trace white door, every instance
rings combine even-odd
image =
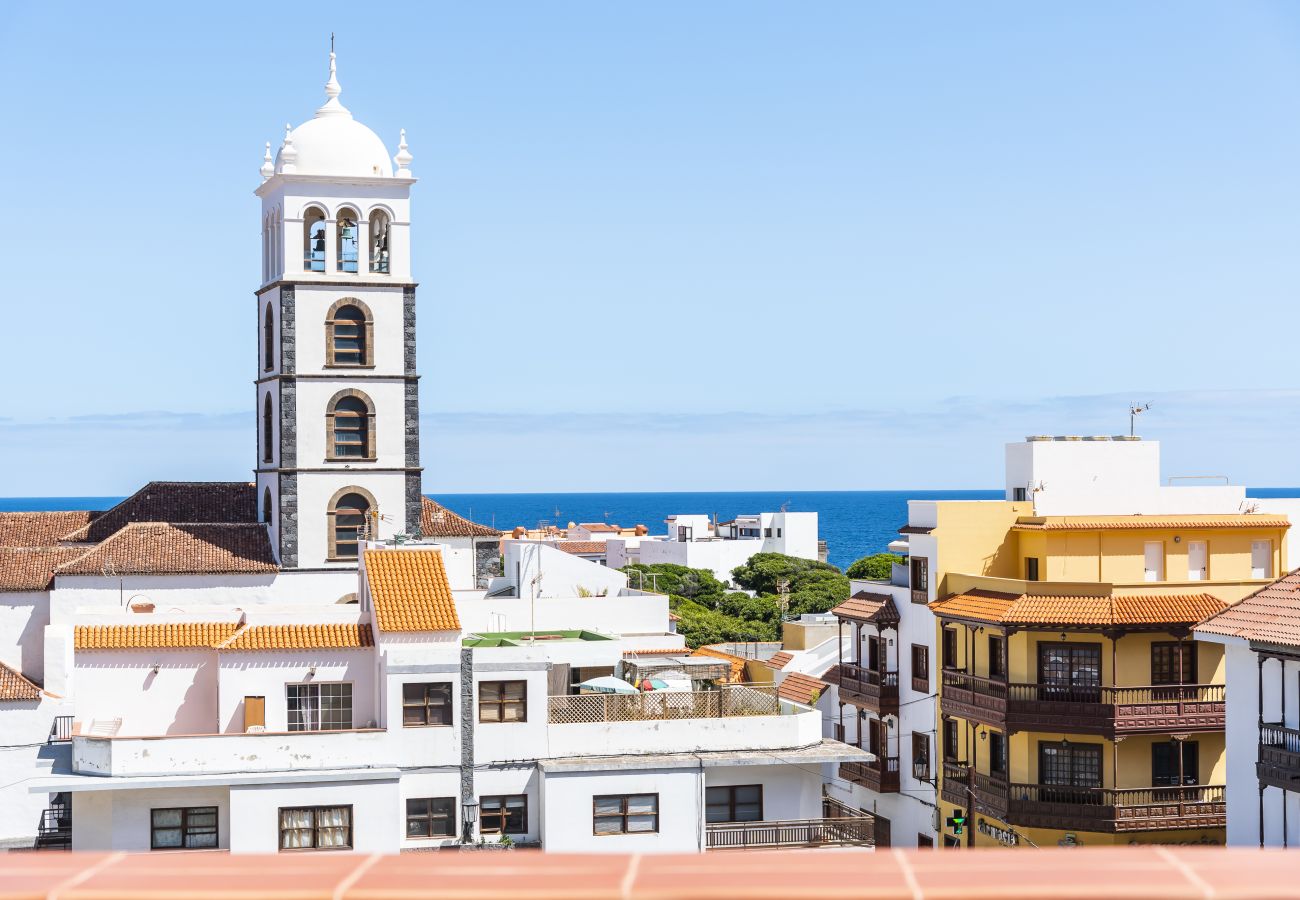
[[[1188,545],[1188,581],[1203,581],[1208,579],[1208,549],[1206,541],[1190,541]]]
[[[1157,582],[1164,581],[1164,547],[1163,542],[1145,542],[1144,565],[1145,582]]]
[[[1251,578],[1272,578],[1272,542],[1268,540],[1252,541],[1251,550]]]

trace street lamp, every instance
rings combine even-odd
[[[471,801],[462,804],[462,821],[463,825],[462,834],[462,843],[470,843],[472,840],[472,834],[474,826],[479,817],[479,803]]]

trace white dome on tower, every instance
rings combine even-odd
[[[274,173],[366,177],[393,177],[393,165],[385,144],[372,130],[354,119],[351,112],[338,101],[341,88],[337,80],[335,54],[330,52],[330,78],[326,85],[327,102],[316,111],[315,117],[292,129],[287,129],[285,141],[275,157]]]

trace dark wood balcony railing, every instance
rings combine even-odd
[[[878,757],[875,761],[868,763],[842,763],[839,768],[839,774],[842,779],[858,784],[878,793],[897,793],[900,789],[900,773],[899,757]]]
[[[1257,775],[1262,785],[1294,790],[1300,787],[1300,730],[1286,727],[1276,723],[1267,723],[1260,726],[1257,769]]]
[[[1201,785],[1178,787],[1151,787],[1127,789],[1095,788],[1046,785],[1010,784],[1006,822],[1024,827],[1036,827],[1105,832],[1121,832],[1218,827],[1226,826],[1225,788],[1221,785]]]
[[[852,663],[841,663],[836,670],[836,678],[843,700],[879,713],[895,713],[898,708],[898,673],[894,671],[880,671]]]
[[[960,762],[943,762],[942,798],[947,802],[1001,819],[1006,820],[1009,789],[1009,783],[1002,777],[973,772],[973,786],[971,780],[972,772],[968,766]]]
[[[1107,735],[1188,731],[1215,731],[1224,729],[1225,686],[1201,684],[1117,687],[1012,683],[952,670],[943,671],[943,706],[945,713],[1006,730],[1034,730]]]

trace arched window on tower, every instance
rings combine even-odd
[[[273,515],[271,493],[268,487],[264,489],[263,499],[262,518],[264,523],[270,525],[273,520]]]
[[[271,396],[269,392],[264,397],[262,430],[263,446],[263,462],[268,463],[273,461],[274,444],[273,439],[273,413]]]
[[[389,249],[390,223],[387,214],[381,211],[372,212],[369,221],[370,259],[370,272],[375,273],[389,273]]]
[[[358,272],[359,239],[357,214],[349,209],[344,209],[339,212],[336,224],[337,242],[336,269],[341,272],[352,273]]]
[[[337,302],[330,310],[326,324],[326,364],[331,367],[364,366],[373,366],[373,321],[368,308],[355,299],[346,298]]]
[[[357,559],[360,542],[370,537],[368,525],[371,520],[371,501],[356,489],[346,489],[344,493],[335,500],[328,514],[330,541],[330,559]]]
[[[373,407],[368,397],[356,390],[342,391],[332,399],[326,414],[327,458],[333,460],[363,460],[375,458],[375,436]]]
[[[274,366],[274,349],[275,345],[274,336],[274,319],[272,306],[269,302],[265,307],[264,325],[264,344],[263,348],[264,364],[264,370],[271,371]]]
[[[326,222],[324,213],[319,209],[312,207],[304,214],[304,270],[312,272],[325,272],[326,246]]]

